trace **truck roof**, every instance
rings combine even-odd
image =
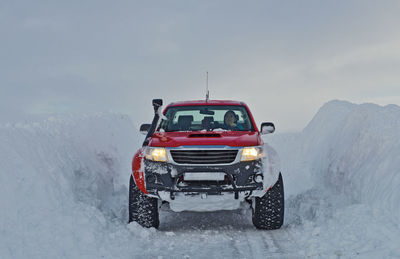
[[[174,102],[168,105],[169,106],[187,106],[206,105],[246,105],[242,102],[229,100],[207,100],[209,101],[203,100],[192,100],[190,101],[186,101]]]

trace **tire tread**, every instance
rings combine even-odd
[[[150,197],[141,192],[136,185],[133,179],[132,174],[130,178],[129,197],[129,223],[134,221],[140,224],[141,226],[149,228],[151,227],[158,228],[159,226],[158,198]]]
[[[278,180],[272,188],[268,190],[266,194],[262,197],[256,197],[253,206],[252,221],[254,226],[259,229],[263,229],[270,230],[279,229],[283,225],[284,217],[284,191],[283,180],[280,172]]]

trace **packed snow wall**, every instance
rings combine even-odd
[[[358,105],[343,101],[332,101],[322,106],[312,120],[302,132],[297,134],[286,134],[273,136],[265,140],[271,142],[281,155],[283,171],[287,173],[285,179],[287,183],[286,188],[288,194],[295,195],[314,187],[324,188],[343,195],[353,202],[359,202],[370,205],[374,209],[392,214],[398,219],[400,218],[400,188],[400,107],[395,105],[381,106],[373,104],[364,104]]]
[[[137,131],[127,116],[107,114],[94,116],[58,116],[36,123],[22,123],[0,126],[0,211],[0,248],[3,252],[0,257],[9,258],[37,257],[42,258],[77,257],[82,257],[82,250],[96,257],[98,247],[105,247],[104,240],[97,238],[100,231],[106,228],[109,221],[127,222],[127,201],[131,159],[140,142]]]

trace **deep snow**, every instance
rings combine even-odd
[[[159,230],[143,228],[134,223],[127,225],[127,187],[129,178],[131,158],[143,138],[133,126],[128,117],[114,114],[105,114],[86,116],[55,116],[44,121],[4,125],[0,125],[0,258],[202,258],[209,257],[258,258],[299,258],[400,257],[400,207],[398,203],[400,196],[400,107],[393,105],[383,107],[372,104],[357,105],[341,101],[332,101],[323,106],[310,123],[302,132],[294,134],[273,134],[263,138],[280,153],[286,193],[286,214],[283,228],[275,231],[258,231],[251,225],[251,212],[247,209],[201,213],[191,212],[176,213],[164,208],[161,213],[161,224]]]

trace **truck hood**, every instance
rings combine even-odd
[[[220,145],[236,147],[243,146],[253,146],[262,145],[263,142],[258,132],[242,131],[211,131],[213,132],[195,131],[196,132],[190,131],[192,132],[158,132],[154,133],[150,142],[148,146],[159,147],[177,147],[181,146],[204,145]]]

